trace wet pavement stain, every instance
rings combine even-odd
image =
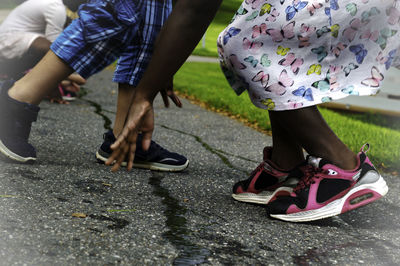
[[[111,187],[105,186],[103,181],[99,181],[90,179],[86,180],[80,180],[74,183],[75,187],[79,189],[83,192],[88,193],[93,193],[102,194],[107,192],[111,189],[109,188]]]
[[[96,233],[102,233],[104,232],[100,230],[95,228],[88,228],[88,230],[89,230]]]
[[[18,175],[26,179],[37,181],[43,180],[43,178],[36,176],[36,173],[32,171],[24,169],[13,169],[6,172],[10,175]]]
[[[221,235],[213,234],[201,233],[199,237],[205,240],[210,241],[218,245],[212,248],[213,257],[218,258],[219,262],[225,265],[232,265],[238,263],[232,258],[227,258],[233,256],[237,258],[243,258],[245,257],[250,259],[254,259],[255,255],[245,246],[239,242],[235,240],[229,239]]]
[[[61,202],[68,202],[68,199],[60,197],[57,197],[56,199]]]
[[[374,238],[372,239],[365,239],[355,240],[358,242],[350,242],[342,244],[334,245],[327,245],[321,248],[313,248],[306,250],[304,254],[299,256],[293,256],[293,262],[297,265],[309,265],[314,263],[323,264],[329,264],[332,262],[328,259],[333,259],[333,253],[342,250],[351,248],[352,249],[362,249],[372,251],[381,261],[385,261],[385,265],[397,265],[392,260],[389,255],[387,251],[396,248],[396,249],[400,248],[391,243]]]
[[[179,252],[178,256],[174,261],[173,265],[195,265],[203,263],[207,263],[207,258],[210,254],[209,250],[193,243],[190,236],[194,233],[186,227],[187,221],[184,216],[188,210],[180,205],[179,206],[179,201],[171,196],[168,190],[161,185],[162,180],[164,177],[161,173],[153,172],[148,184],[153,186],[153,194],[161,198],[163,204],[166,208],[163,214],[167,217],[166,225],[169,230],[163,234],[163,237],[167,239]]]
[[[174,129],[164,125],[161,125],[163,128],[180,133],[181,134],[191,136],[207,150],[212,153],[218,156],[225,165],[232,169],[233,169],[237,170],[246,174],[249,174],[244,170],[233,165],[225,155],[233,156],[234,157],[247,161],[252,162],[256,162],[241,156],[234,155],[218,149],[216,149],[212,147],[201,139],[199,136],[176,129]]]
[[[89,217],[96,220],[101,221],[108,221],[113,223],[108,225],[107,224],[107,228],[113,230],[118,229],[122,229],[131,223],[129,221],[124,219],[102,215],[90,214]],[[94,230],[92,227],[91,230]]]

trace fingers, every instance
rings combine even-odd
[[[71,104],[67,101],[59,98],[50,98],[49,101],[50,99],[50,103],[64,104],[66,105]]]
[[[66,90],[71,92],[75,92],[76,93],[80,91],[80,85],[78,83],[68,80],[64,80],[61,82],[61,86]]]
[[[168,83],[165,90],[168,96],[177,107],[181,108],[182,106],[182,104],[178,96],[174,93],[173,80],[172,78]]]
[[[130,171],[132,169],[133,165],[133,163],[135,155],[136,145],[136,140],[135,142],[131,144],[129,148],[128,161],[127,170]]]
[[[111,145],[111,149],[114,150],[116,150],[125,145],[128,140],[129,135],[134,133],[135,133],[136,127],[137,126],[133,123],[135,122],[130,122],[131,126],[125,126],[120,134],[117,138],[115,142]],[[132,130],[132,133],[131,132]]]
[[[166,90],[161,90],[160,93],[162,97],[164,104],[164,105],[167,109],[169,107],[169,103],[168,96]]]
[[[135,123],[131,122],[128,126],[125,126],[123,130],[116,140],[111,146],[111,149],[114,150],[112,154],[106,162],[106,165],[110,165],[114,164],[111,170],[114,172],[118,170],[126,159],[128,159],[127,164],[127,171],[131,170],[133,166],[134,154],[136,147],[136,142],[138,134],[136,129],[137,127]]]
[[[67,86],[71,84],[71,81],[69,80],[64,80],[62,81],[61,82],[61,86]]]
[[[147,151],[150,147],[151,142],[152,138],[152,132],[142,132],[142,143],[141,143],[143,150]]]
[[[114,164],[111,170],[116,171],[120,168],[123,162],[127,161],[127,170],[131,170],[133,166],[133,162],[136,149],[136,143],[139,132],[142,132],[144,139],[141,145],[142,145],[145,150],[149,148],[151,142],[151,138],[154,127],[154,114],[152,104],[146,101],[144,101],[132,105],[129,112],[125,126],[115,142],[111,145],[112,153],[106,162],[106,165],[110,165]]]
[[[178,96],[172,91],[168,91],[168,95],[177,107],[181,108],[182,106],[182,104]]]
[[[79,85],[83,85],[87,82],[86,81],[83,77],[76,73],[74,73],[69,76],[68,76],[67,80],[69,80],[69,81],[77,83]]]
[[[135,141],[129,145],[127,144],[129,143],[124,141],[122,146],[118,149],[114,151],[112,155],[110,158],[111,159],[110,161],[112,162],[107,161],[106,164],[110,165],[108,164],[115,162],[111,170],[112,172],[118,171],[122,164],[127,158],[127,170],[129,171],[132,169],[133,165],[134,156],[134,152],[136,149],[136,141]],[[111,158],[112,157],[115,157],[115,161]]]
[[[72,82],[70,88],[70,90],[76,93],[80,91],[80,87],[81,87],[80,85],[74,82]]]

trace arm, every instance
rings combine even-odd
[[[143,148],[148,149],[150,143],[154,125],[152,104],[155,96],[168,82],[186,60],[200,40],[208,26],[211,22],[222,1],[223,0],[179,0],[176,4],[169,18],[158,36],[157,45],[147,69],[136,89],[124,129],[112,147],[114,151],[106,163],[109,165],[115,160],[116,162],[112,169],[114,171],[118,170],[123,160],[128,156],[128,170],[132,169],[137,135],[140,130],[143,135]]]

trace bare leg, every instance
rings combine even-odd
[[[123,128],[125,124],[126,118],[129,111],[131,101],[135,91],[135,87],[132,86],[128,84],[124,84],[120,83],[118,89],[117,110],[114,124],[113,131],[114,135],[117,136],[121,133]]]
[[[51,90],[55,89],[60,82],[71,74],[74,71],[50,50],[38,64],[28,73],[21,79],[15,83],[8,93],[10,97],[22,102],[25,102],[37,105],[41,102],[43,98],[51,92]]]
[[[356,156],[335,134],[326,123],[316,106],[312,106],[295,110],[283,111],[271,111],[270,114],[271,120],[277,123],[289,133],[293,141],[305,149],[311,155],[327,159],[339,167],[346,170],[355,169],[357,160]],[[285,149],[285,144],[280,143]]]
[[[276,112],[269,112],[272,131],[273,147],[271,160],[278,166],[282,169],[289,170],[303,162],[305,160],[303,150],[301,146],[293,139],[291,134],[284,128],[282,127],[274,114],[272,114]]]

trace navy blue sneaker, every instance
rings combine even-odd
[[[13,161],[23,163],[33,163],[36,159],[36,150],[28,141],[31,129],[32,122],[36,121],[40,108],[34,105],[17,101],[8,96],[8,91],[14,83],[6,81],[2,85],[0,93],[0,154]]]
[[[179,154],[171,152],[163,148],[152,140],[150,147],[148,151],[144,151],[141,146],[142,136],[139,134],[137,142],[133,167],[161,171],[167,171],[174,172],[181,171],[188,167],[189,161],[187,158]],[[99,149],[96,154],[96,159],[101,163],[105,163],[111,154],[112,153],[111,146],[115,141],[116,139],[112,131],[110,130],[103,135],[104,141]],[[128,164],[124,161],[121,166],[125,166]]]

